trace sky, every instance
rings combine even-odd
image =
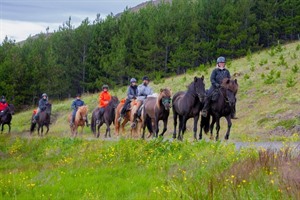
[[[76,27],[79,26],[82,21],[88,17],[91,22],[95,19],[97,14],[100,14],[100,18],[105,18],[109,13],[117,14],[123,11],[127,7],[133,7],[148,0],[0,0],[0,43],[2,43],[6,35],[10,39],[14,40],[17,42],[24,40],[30,36],[33,36],[42,32],[46,32],[47,27],[49,27],[49,32],[56,30],[71,17],[71,24]]]

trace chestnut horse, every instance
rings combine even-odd
[[[49,130],[50,120],[51,113],[52,107],[53,106],[50,103],[46,104],[46,110],[41,111],[39,114],[38,120],[34,123],[31,122],[30,133],[31,136],[36,126],[37,123],[38,125],[38,135],[40,136],[43,136],[43,126],[46,126],[47,129],[45,134],[47,134]],[[33,121],[33,119],[36,113],[34,112],[32,116],[31,121]],[[41,131],[41,135],[40,134],[40,129]]]
[[[131,101],[130,105],[130,109],[128,110],[127,110],[122,123],[118,122],[118,120],[120,116],[120,114],[125,102],[124,98],[118,105],[115,112],[115,135],[118,136],[119,136],[120,132],[122,136],[123,135],[125,134],[125,125],[126,125],[128,121],[133,121],[133,115],[135,112],[136,108],[133,107],[136,105],[136,101],[135,99]],[[132,109],[134,109],[134,113],[133,111]]]
[[[172,95],[170,90],[166,88],[160,90],[160,94],[156,97],[149,97],[145,100],[143,113],[142,117],[145,119],[141,120],[144,122],[143,127],[143,131],[142,138],[144,138],[146,125],[149,129],[151,136],[153,133],[155,137],[158,137],[159,128],[158,125],[160,120],[163,120],[164,126],[163,130],[160,136],[163,136],[167,129],[168,118],[169,116],[171,104],[171,97]],[[150,126],[152,126],[153,124],[153,128],[149,127]]]
[[[211,135],[209,139],[213,139],[213,130],[215,122],[216,124],[216,138],[214,139],[219,140],[220,120],[221,117],[225,117],[227,121],[227,126],[228,124],[227,131],[225,136],[225,140],[229,139],[230,132],[232,124],[231,119],[231,114],[233,111],[236,101],[236,96],[238,89],[238,84],[236,78],[235,80],[227,79],[229,78],[224,78],[222,82],[221,86],[218,90],[219,94],[219,96],[217,100],[212,102],[209,110],[208,113],[207,117],[201,117],[201,128],[199,136],[199,139],[202,139],[202,130],[204,127],[204,132],[206,133],[210,130]],[[212,121],[210,125],[210,117],[212,117]]]
[[[76,113],[74,122],[73,126],[70,127],[71,131],[71,136],[76,137],[78,133],[78,127],[80,126],[82,127],[81,132],[82,133],[85,125],[88,113],[88,106],[86,105],[84,105],[79,107]],[[71,121],[72,117],[72,113],[71,113],[68,118],[69,124]]]

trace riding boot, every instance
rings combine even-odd
[[[100,108],[97,120],[96,119],[96,124],[100,124],[100,121],[103,115],[105,110],[103,109],[105,108]]]

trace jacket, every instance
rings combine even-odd
[[[7,105],[9,104],[0,102],[0,111],[6,110],[5,109],[9,106]]]
[[[222,82],[223,79],[226,78],[231,78],[230,73],[226,68],[222,69],[221,69],[217,67],[217,68],[214,69],[210,77],[210,80],[213,87],[215,87],[215,88],[220,86]]]
[[[99,98],[99,108],[103,108],[106,107],[111,99],[111,96],[109,92],[107,91],[102,91],[101,93],[100,91]]]
[[[152,95],[153,93],[153,91],[151,87],[147,85],[142,84],[138,86],[138,95],[137,99],[139,100],[143,100],[147,98],[148,95]]]
[[[38,106],[41,111],[47,110],[46,109],[46,107],[48,103],[48,100],[47,99],[43,99],[43,98],[39,100],[39,102]]]
[[[72,103],[71,107],[73,110],[77,110],[79,106],[80,107],[84,105],[84,101],[83,101],[80,99],[75,99]]]
[[[130,100],[137,97],[138,95],[138,87],[136,86],[129,86],[127,90],[127,99],[131,99]]]

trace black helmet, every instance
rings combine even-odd
[[[226,61],[225,57],[221,57],[223,56],[217,58],[217,64],[220,63],[225,63]]]
[[[1,98],[1,102],[6,102],[5,96],[2,96]]]
[[[102,86],[102,89],[105,89],[103,88],[109,89],[109,86],[105,84]]]
[[[42,97],[46,96],[47,98],[47,94],[45,92],[44,94],[43,92]]]
[[[148,77],[149,76],[144,76],[142,80],[144,81],[145,80],[150,81]]]

